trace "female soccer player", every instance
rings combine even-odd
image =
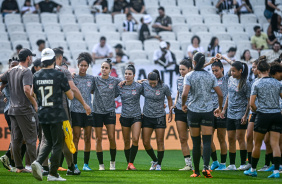
[[[281,157],[281,153],[279,145],[279,141],[282,127],[282,118],[280,106],[279,101],[282,96],[282,87],[281,83],[277,80],[273,78],[269,77],[269,72],[270,66],[264,59],[258,63],[257,69],[261,79],[255,82],[252,87],[251,98],[250,103],[252,111],[257,113],[257,116],[254,128],[254,147],[252,153],[252,168],[244,172],[245,175],[253,176],[257,176],[256,168],[259,160],[262,142],[267,131],[270,133],[270,141],[271,147],[273,151],[273,156],[274,170],[272,174],[267,178],[279,178],[279,168]],[[257,98],[257,106],[255,102]]]
[[[176,96],[174,105],[171,110],[174,109],[175,115],[175,120],[180,141],[182,151],[186,165],[183,169],[178,169],[181,170],[191,170],[193,169],[192,162],[190,156],[190,150],[187,142],[188,140],[188,134],[189,136],[188,128],[187,113],[184,113],[181,108],[182,98],[181,100],[183,90],[184,82],[184,78],[186,74],[190,72],[193,68],[191,59],[184,59],[180,62],[179,69],[179,73],[182,75],[178,78],[177,83],[177,96]]]
[[[220,115],[222,107],[223,96],[219,86],[218,86],[216,78],[211,74],[203,69],[205,62],[205,56],[199,52],[194,55],[193,59],[194,71],[187,74],[184,79],[184,89],[182,95],[182,110],[188,114],[188,120],[189,126],[193,143],[193,162],[195,167],[194,172],[190,177],[200,177],[199,167],[201,155],[201,134],[203,139],[203,152],[204,168],[202,172],[206,178],[212,178],[209,169],[209,164],[211,152],[211,141],[213,129],[213,114],[212,89],[214,89],[218,95],[219,107],[213,112],[218,116]],[[191,91],[191,99],[189,99],[188,108],[186,104],[187,98],[189,91]]]
[[[124,140],[124,151],[125,155],[128,165],[127,170],[136,170],[133,164],[138,150],[138,144],[141,130],[142,122],[140,103],[140,96],[143,91],[142,85],[134,81],[135,73],[135,69],[134,65],[130,65],[125,69],[125,73],[124,75],[125,79],[125,83],[122,87],[118,86],[119,92],[120,97],[121,95],[122,106],[122,110],[120,118],[120,122],[122,127],[122,131]],[[131,132],[132,134],[132,145],[130,149],[130,144]]]
[[[224,119],[226,110],[227,108],[227,128],[229,145],[229,149],[230,165],[224,170],[237,170],[235,165],[236,153],[236,137],[239,143],[241,160],[241,164],[238,170],[243,170],[245,166],[247,155],[245,136],[246,131],[248,122],[249,109],[250,87],[249,81],[247,81],[248,72],[248,68],[247,64],[239,62],[240,61],[235,61],[231,66],[231,75],[233,75],[229,78],[228,85],[228,95],[225,103],[224,108],[220,116]]]
[[[116,122],[115,105],[115,99],[118,95],[117,85],[122,81],[119,78],[111,77],[110,72],[112,68],[112,64],[110,59],[108,59],[102,63],[101,68],[101,76],[95,77],[94,94],[93,104],[94,108],[93,119],[94,117],[94,125],[96,140],[96,152],[99,163],[99,170],[105,170],[103,161],[102,138],[102,129],[105,124],[107,131],[108,137],[110,144],[110,153],[111,157],[110,166],[110,170],[115,170],[116,147],[115,136],[115,126]]]
[[[161,81],[159,72],[158,70],[154,70],[148,74],[148,81],[142,82],[143,90],[143,95],[145,99],[143,110],[143,122],[142,126],[143,130],[142,132],[143,144],[147,153],[152,159],[152,164],[150,170],[161,170],[161,165],[164,155],[164,136],[166,125],[166,113],[164,109],[164,101],[166,96],[168,102],[169,110],[172,106],[172,102],[171,93],[168,86]],[[157,144],[158,154],[157,158],[151,145],[151,137],[154,130],[155,130]],[[168,120],[170,123],[172,116],[171,111]]]
[[[70,106],[71,113],[73,133],[73,140],[77,151],[78,149],[78,145],[81,134],[81,128],[85,129],[84,130],[84,163],[83,170],[92,170],[88,165],[90,156],[91,144],[91,137],[93,122],[93,116],[91,115],[87,116],[85,111],[81,103],[75,98],[74,98],[71,103],[71,108]],[[78,75],[74,75],[74,82],[77,87],[81,93],[83,98],[87,104],[91,107],[93,112],[93,107],[91,101],[91,92],[93,91],[94,81],[94,77],[90,75],[86,74],[88,68],[91,63],[91,58],[89,61],[89,58],[82,55],[78,59],[78,67],[79,71]],[[78,152],[75,152],[73,158],[74,156],[74,162],[76,168],[77,166],[77,156]]]

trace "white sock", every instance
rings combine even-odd
[[[222,165],[226,165],[226,163],[219,163]]]
[[[256,169],[251,168],[251,172],[252,172],[256,171]]]
[[[189,164],[191,160],[189,157],[184,159],[186,160],[185,161],[186,165],[190,165]]]
[[[279,173],[279,170],[275,170],[274,169],[273,174]]]

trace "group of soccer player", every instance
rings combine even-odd
[[[120,96],[122,103],[120,120],[124,142],[124,152],[128,165],[127,170],[135,170],[134,161],[138,151],[139,138],[141,133],[144,147],[147,153],[152,159],[150,170],[161,170],[161,166],[164,155],[164,136],[166,125],[165,99],[167,99],[169,111],[168,122],[172,121],[173,110],[186,166],[182,170],[194,170],[192,177],[200,177],[199,163],[202,156],[204,162],[203,175],[207,178],[212,178],[211,170],[243,170],[246,175],[257,176],[256,168],[260,155],[260,150],[263,139],[266,145],[266,165],[260,171],[274,171],[269,177],[279,178],[279,167],[281,163],[281,157],[282,141],[280,137],[282,125],[282,119],[280,103],[282,95],[282,65],[278,62],[268,64],[265,57],[260,57],[253,63],[252,70],[256,78],[253,84],[248,80],[248,65],[238,61],[234,62],[218,54],[207,63],[205,56],[201,53],[196,53],[192,59],[185,59],[180,62],[179,69],[180,76],[177,81],[177,95],[173,104],[169,86],[163,83],[158,70],[150,72],[146,80],[135,81],[135,65],[128,65],[125,70],[124,75],[125,80],[110,76],[112,65],[110,58],[101,63],[101,76],[94,76],[87,74],[87,69],[91,66],[92,58],[90,54],[86,52],[80,53],[77,59],[78,73],[72,74],[62,66],[63,51],[58,48],[52,49],[47,48],[42,51],[41,60],[41,68],[33,74],[28,68],[31,64],[33,55],[29,49],[22,49],[19,54],[19,61],[13,61],[9,70],[0,76],[3,92],[9,99],[9,104],[5,111],[5,117],[11,130],[11,145],[7,152],[0,160],[6,168],[20,172],[32,172],[34,177],[39,180],[43,180],[43,176],[48,176],[47,181],[66,181],[56,172],[65,156],[68,166],[67,175],[80,175],[77,163],[78,146],[82,127],[84,131],[84,161],[83,170],[93,170],[89,167],[92,127],[94,127],[96,142],[96,152],[100,170],[105,170],[103,159],[102,138],[102,129],[105,124],[110,147],[110,170],[115,170],[116,149],[115,132],[116,119],[115,108],[115,98]],[[69,120],[71,124],[73,133],[73,140],[76,150],[75,154],[71,153],[64,137],[63,124]],[[220,145],[221,157],[220,164],[217,158],[216,149],[212,139],[216,128]],[[239,143],[241,162],[239,169],[235,167],[236,153],[236,139]],[[26,145],[26,159],[32,168],[24,168],[22,162],[22,145]],[[189,131],[193,142],[193,166],[187,141]],[[155,130],[158,151],[156,155],[151,145],[151,137]],[[230,165],[226,167],[227,152],[226,131],[228,136]],[[231,65],[230,71],[225,71],[221,59]],[[141,113],[140,101],[141,94],[146,99]],[[211,64],[212,73],[203,70]],[[40,143],[36,154],[36,145],[37,135]],[[248,121],[251,108],[252,112],[250,123]],[[213,162],[210,168],[210,156]],[[247,129],[247,145],[245,139]],[[71,100],[70,106],[67,99]],[[270,168],[270,160],[273,164]]]

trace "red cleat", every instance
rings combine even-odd
[[[59,166],[58,171],[66,171],[68,170],[62,167],[60,167]]]
[[[192,177],[201,177],[201,175],[200,174],[196,174],[194,170],[193,169],[193,174],[189,176]]]
[[[213,178],[209,170],[203,169],[202,172],[206,179],[207,178]]]
[[[127,169],[125,170],[136,170],[136,169],[133,164],[134,163],[129,163]]]

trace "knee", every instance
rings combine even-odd
[[[180,137],[180,143],[182,144],[186,144],[187,142],[187,138],[185,137]]]
[[[100,137],[96,137],[96,143],[102,143],[102,137],[98,136]]]
[[[135,137],[133,137],[132,140],[132,144],[134,145],[138,145],[138,143],[139,139]]]
[[[130,144],[130,140],[129,139],[125,139],[124,142],[125,146],[129,146]]]
[[[149,140],[143,140],[143,144],[146,149],[150,147],[151,147],[150,142]]]
[[[218,138],[220,145],[226,144],[226,141],[224,136],[219,136]]]
[[[245,137],[241,136],[236,136],[239,143],[241,143],[245,142]]]
[[[110,142],[115,142],[115,137],[113,136],[109,136],[108,138]]]
[[[91,141],[90,136],[85,136],[84,139],[85,144],[86,143],[90,143]]]
[[[229,144],[230,143],[235,143],[236,141],[237,140],[233,137],[228,137]]]
[[[162,139],[158,139],[157,142],[157,146],[159,147],[163,147],[164,145],[164,140]]]

